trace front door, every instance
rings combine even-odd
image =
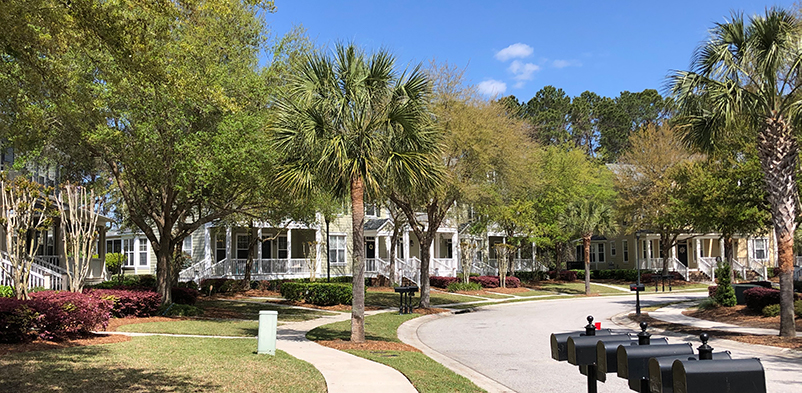
[[[688,265],[688,248],[687,241],[679,241],[677,244],[677,258],[681,263],[687,267]]]
[[[366,259],[373,259],[376,257],[375,250],[375,239],[373,238],[366,238],[365,245],[366,255]]]

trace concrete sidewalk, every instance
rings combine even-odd
[[[349,320],[351,316],[350,313],[340,313],[336,315],[323,317],[312,320],[285,324],[278,327],[277,332],[277,348],[311,364],[320,371],[326,381],[328,393],[372,393],[377,392],[400,393],[416,393],[417,391],[406,377],[398,371],[390,367],[337,350],[314,343],[305,337],[307,332],[319,326],[335,322]],[[366,312],[367,316],[376,312]]]

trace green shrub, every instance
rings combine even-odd
[[[162,306],[159,311],[163,316],[189,317],[198,316],[203,314],[203,310],[196,306],[184,304],[179,304],[175,303],[169,306]]]
[[[718,266],[715,273],[717,278],[717,287],[715,297],[716,302],[721,305],[727,307],[732,307],[736,305],[736,298],[734,289],[731,284],[730,272],[731,270],[730,264],[726,261],[722,261]]]
[[[802,281],[794,281],[793,285],[794,287],[794,291],[800,293],[802,293]]]
[[[125,260],[125,256],[120,253],[107,253],[105,256],[105,264],[108,271],[113,275],[119,275],[123,266]]]
[[[798,300],[794,302],[794,311],[797,318],[802,318],[802,300]]]
[[[4,297],[8,298],[14,296],[13,288],[11,286],[1,285],[0,286],[0,297]]]
[[[352,292],[352,286],[348,284],[332,283],[309,283],[307,284],[302,284],[306,286],[306,290],[304,300],[308,303],[321,306],[329,306],[339,304],[349,304],[353,301]]]
[[[474,282],[465,283],[459,282],[454,282],[447,286],[447,292],[468,291],[477,291],[482,289],[481,284]]]
[[[718,304],[714,298],[709,297],[701,301],[698,307],[701,310],[706,310],[713,309],[718,307]]]
[[[765,306],[762,310],[762,313],[764,317],[775,317],[779,315],[780,313],[780,305],[778,304],[771,304],[773,305],[769,305]]]
[[[286,282],[281,285],[281,294],[286,300],[291,301],[300,301],[304,299],[306,288],[306,283],[292,282]]]

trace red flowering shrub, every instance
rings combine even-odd
[[[576,281],[577,279],[577,274],[575,271],[569,270],[562,270],[557,274],[557,278],[560,280],[565,281]]]
[[[483,288],[497,288],[499,285],[499,280],[497,276],[479,276],[477,277],[469,277],[471,282],[479,283]]]
[[[55,340],[87,334],[93,330],[106,327],[110,316],[111,302],[83,294],[64,291],[44,291],[31,294],[31,299],[22,305],[29,308],[40,316],[33,324],[32,328],[37,332],[39,337],[48,340]]]
[[[171,293],[173,302],[177,304],[181,304],[194,305],[199,297],[200,293],[198,290],[190,288],[173,287]]]
[[[766,306],[780,303],[780,291],[775,289],[770,289],[760,287],[762,288],[751,288],[744,291],[744,297],[747,307],[758,312],[762,312],[763,308]]]
[[[521,283],[519,278],[512,276],[508,276],[507,275],[505,284],[507,288],[516,288],[520,287]]]
[[[456,277],[432,276],[430,276],[430,285],[433,287],[440,288],[444,289],[448,287],[449,284],[461,281]]]
[[[4,297],[0,299],[0,342],[5,343],[12,343],[29,341],[35,337],[34,325],[43,318],[33,310],[28,306],[26,301],[21,301],[14,298],[8,298]]]
[[[140,317],[145,317],[153,315],[156,313],[161,302],[161,295],[155,292],[146,290],[126,290],[104,289],[90,289],[83,291],[90,296],[96,298],[110,301],[112,304],[112,316],[120,318],[129,316]]]

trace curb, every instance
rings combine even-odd
[[[516,393],[515,391],[455,360],[433,349],[425,344],[418,338],[417,331],[420,326],[430,321],[455,315],[452,311],[451,313],[445,313],[428,315],[412,319],[399,326],[397,333],[400,340],[404,343],[419,349],[422,353],[456,373],[468,379],[475,384],[489,393]]]

